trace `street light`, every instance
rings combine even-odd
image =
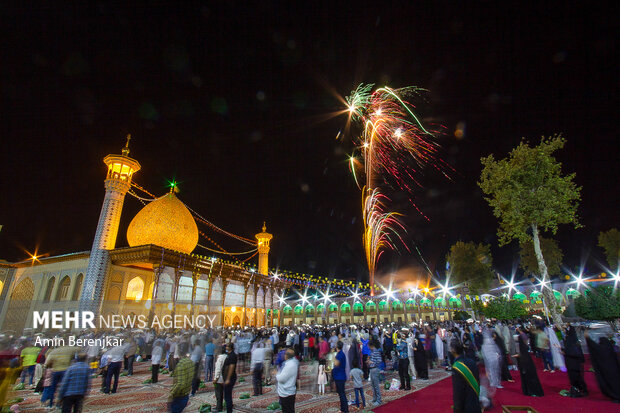
[[[437,283],[439,284],[441,293],[445,296],[446,295],[450,296],[451,295],[450,290],[451,289],[448,284],[448,281],[446,281],[445,285],[440,284],[442,283]]]
[[[577,275],[579,276],[573,276],[575,279],[575,281],[574,281],[577,285],[577,290],[578,290],[580,286],[585,286],[585,282],[582,276],[582,274]]]
[[[302,294],[300,294],[302,305],[303,306],[305,306],[305,303],[308,302],[307,291],[307,289],[302,296]]]

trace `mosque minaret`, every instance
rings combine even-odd
[[[81,311],[92,311],[98,314],[104,289],[105,278],[110,264],[109,251],[115,248],[122,210],[125,196],[131,187],[131,180],[134,173],[141,169],[139,162],[129,157],[129,142],[132,135],[127,135],[127,141],[121,155],[111,154],[106,156],[103,160],[108,169],[105,181],[105,195],[90,255],[89,262],[83,284],[79,307]]]

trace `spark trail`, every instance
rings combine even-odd
[[[365,177],[365,185],[362,190],[362,203],[364,223],[363,243],[369,269],[371,294],[374,295],[374,276],[377,263],[383,251],[396,248],[395,240],[399,240],[408,249],[400,234],[407,231],[398,218],[399,214],[388,210],[390,199],[381,192],[388,189],[405,192],[416,209],[426,218],[412,200],[414,189],[422,186],[417,177],[423,169],[430,166],[445,175],[444,171],[446,164],[437,157],[438,145],[435,141],[435,137],[439,132],[424,125],[414,110],[415,106],[407,100],[417,97],[423,89],[412,87],[393,89],[386,86],[372,91],[374,84],[362,85],[357,87],[346,100],[351,121],[358,123],[363,127],[363,132],[353,139],[361,158],[361,163],[356,160],[355,152],[350,159],[350,167],[358,187],[360,177],[356,171],[356,165],[361,164]]]

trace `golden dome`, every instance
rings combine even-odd
[[[198,230],[194,219],[189,211],[181,201],[171,192],[146,205],[133,219],[129,225],[127,232],[127,239],[130,246],[135,246],[151,244],[184,253],[190,254],[198,243]]]

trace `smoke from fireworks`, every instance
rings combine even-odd
[[[386,187],[408,194],[410,202],[417,208],[412,198],[414,188],[421,186],[416,176],[424,167],[431,166],[443,173],[443,163],[436,158],[438,146],[434,139],[436,132],[424,126],[413,110],[414,106],[406,99],[417,97],[422,89],[414,87],[395,89],[387,87],[379,88],[372,92],[373,84],[358,86],[346,100],[351,121],[360,123],[363,127],[363,133],[354,140],[362,159],[364,173],[366,182],[362,190],[362,201],[365,230],[363,240],[370,276],[371,295],[374,295],[374,277],[376,265],[385,248],[396,249],[394,241],[398,239],[407,247],[399,233],[406,230],[397,218],[399,213],[387,211],[389,198],[383,194],[381,189]],[[350,160],[350,167],[356,182],[360,187],[356,168],[359,163],[354,153]]]

